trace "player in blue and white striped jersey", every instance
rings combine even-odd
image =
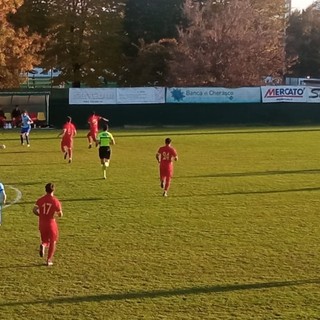
[[[24,139],[26,140],[27,146],[28,147],[30,147],[29,135],[31,130],[31,125],[33,122],[31,118],[29,116],[26,110],[25,109],[21,115],[21,133],[20,135],[21,145],[24,145]]]
[[[4,186],[1,182],[0,185],[0,226],[2,223],[2,212],[3,206],[6,202],[6,195]]]

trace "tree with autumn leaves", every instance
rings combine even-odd
[[[21,75],[41,62],[41,57],[38,55],[42,48],[44,41],[38,34],[28,34],[28,27],[20,28],[14,28],[8,21],[8,15],[13,14],[17,11],[18,7],[22,5],[23,0],[1,0],[0,3],[0,88],[18,87],[23,78]]]
[[[176,25],[177,34],[175,38],[161,38],[150,40],[150,37],[143,38],[142,32],[138,43],[139,50],[133,62],[133,78],[134,84],[139,85],[146,84],[150,85],[181,86],[253,86],[261,85],[265,76],[270,75],[279,79],[286,73],[287,63],[285,53],[286,6],[283,0],[230,0],[211,1],[185,0],[181,8],[183,19],[180,19],[181,23]],[[136,0],[131,0],[136,5]]]
[[[253,86],[261,84],[264,76],[271,75],[277,77],[283,75],[286,67],[285,54],[285,21],[284,8],[279,1],[275,0],[262,2],[257,0],[235,0],[222,4],[218,7],[209,2],[202,6],[196,4],[191,0],[187,0],[184,9],[186,15],[191,23],[187,29],[180,29],[177,45],[174,49],[172,58],[169,64],[168,83],[172,85],[189,86]]]
[[[270,74],[276,77],[285,75],[288,64],[285,55],[285,31],[287,20],[284,0],[222,0],[213,2],[206,0],[138,0],[47,0],[0,0],[0,35],[1,87],[17,86],[19,79],[19,75],[35,66],[41,66],[48,69],[57,68],[63,72],[58,80],[72,82],[75,87],[83,83],[90,86],[98,86],[102,79],[127,86],[138,85],[231,86],[261,85],[262,77]],[[45,50],[40,51],[46,39]]]

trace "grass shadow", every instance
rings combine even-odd
[[[19,182],[13,182],[9,181],[5,183],[5,185],[9,185],[17,187],[22,186],[36,185],[39,184],[43,185],[44,188],[45,184],[42,179],[42,181],[37,181]],[[66,183],[67,182],[71,182],[78,181],[78,179],[67,179],[69,180],[63,179],[53,179],[55,180],[51,182],[57,183],[58,182],[62,182]],[[102,180],[102,178],[95,177],[93,178],[86,178],[80,180],[82,181],[93,181]]]
[[[282,128],[277,129],[273,129],[268,130],[262,129],[261,130],[257,129],[242,129],[237,128],[233,130],[229,130],[225,127],[222,127],[219,132],[219,128],[211,128],[206,131],[197,132],[192,130],[199,129],[199,127],[189,126],[182,127],[176,126],[176,128],[170,126],[170,128],[163,128],[164,131],[160,133],[154,132],[149,128],[150,132],[146,133],[146,131],[141,132],[141,134],[136,131],[138,133],[123,133],[119,132],[118,135],[119,138],[126,137],[150,137],[154,136],[155,137],[162,136],[167,135],[165,136],[172,135],[179,136],[181,135],[186,136],[209,135],[224,135],[247,134],[257,134],[262,133],[260,134],[273,133],[286,133],[297,132],[295,133],[304,132],[316,132],[320,131],[320,128],[303,128],[281,129]],[[159,131],[159,128],[154,128],[154,130]],[[190,132],[186,132],[186,130],[191,130]],[[202,130],[206,130],[205,126]],[[166,131],[165,129],[170,129]],[[183,132],[180,131],[183,130]]]
[[[176,176],[175,179],[196,178],[220,178],[237,177],[258,176],[280,175],[301,174],[309,174],[320,173],[320,169],[303,169],[301,170],[282,170],[268,171],[246,172],[223,173],[210,174],[206,175],[190,176]]]
[[[305,192],[320,191],[320,187],[309,187],[305,188],[291,189],[275,190],[271,190],[251,191],[241,191],[213,193],[211,194],[207,194],[177,195],[172,195],[172,198],[182,198],[186,197],[187,198],[194,197],[198,197],[219,196],[225,196],[244,195],[265,194],[289,193],[296,192]]]
[[[45,266],[46,267],[48,266],[44,263],[37,263],[37,264],[21,265],[14,265],[4,266],[0,266],[0,269],[21,269],[28,268],[41,267]]]
[[[97,302],[143,299],[151,299],[192,295],[207,294],[217,294],[227,292],[254,290],[263,290],[284,287],[298,286],[310,284],[320,284],[320,279],[307,279],[305,280],[279,281],[257,283],[245,284],[240,284],[220,285],[171,289],[163,290],[141,291],[121,293],[99,294],[101,295],[81,296],[66,297],[28,301],[21,301],[0,303],[0,307],[29,305],[46,304],[70,304],[74,303]]]
[[[69,202],[74,202],[91,201],[99,201],[106,200],[106,198],[97,197],[85,198],[75,198],[65,199],[60,197],[59,200],[64,203]],[[35,202],[36,200],[32,201],[21,201],[17,202],[17,204],[22,205],[31,204],[35,204]]]

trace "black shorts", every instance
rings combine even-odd
[[[99,158],[102,159],[108,159],[109,161],[111,154],[111,150],[110,146],[100,146],[99,149]]]

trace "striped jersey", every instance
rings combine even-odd
[[[30,117],[28,117],[30,116],[26,114],[22,114],[21,117],[21,123],[22,121],[21,127],[23,128],[27,128],[31,127],[31,124],[30,124],[32,121]]]
[[[0,185],[0,206],[1,204],[2,203],[5,190],[4,186],[1,182]]]

